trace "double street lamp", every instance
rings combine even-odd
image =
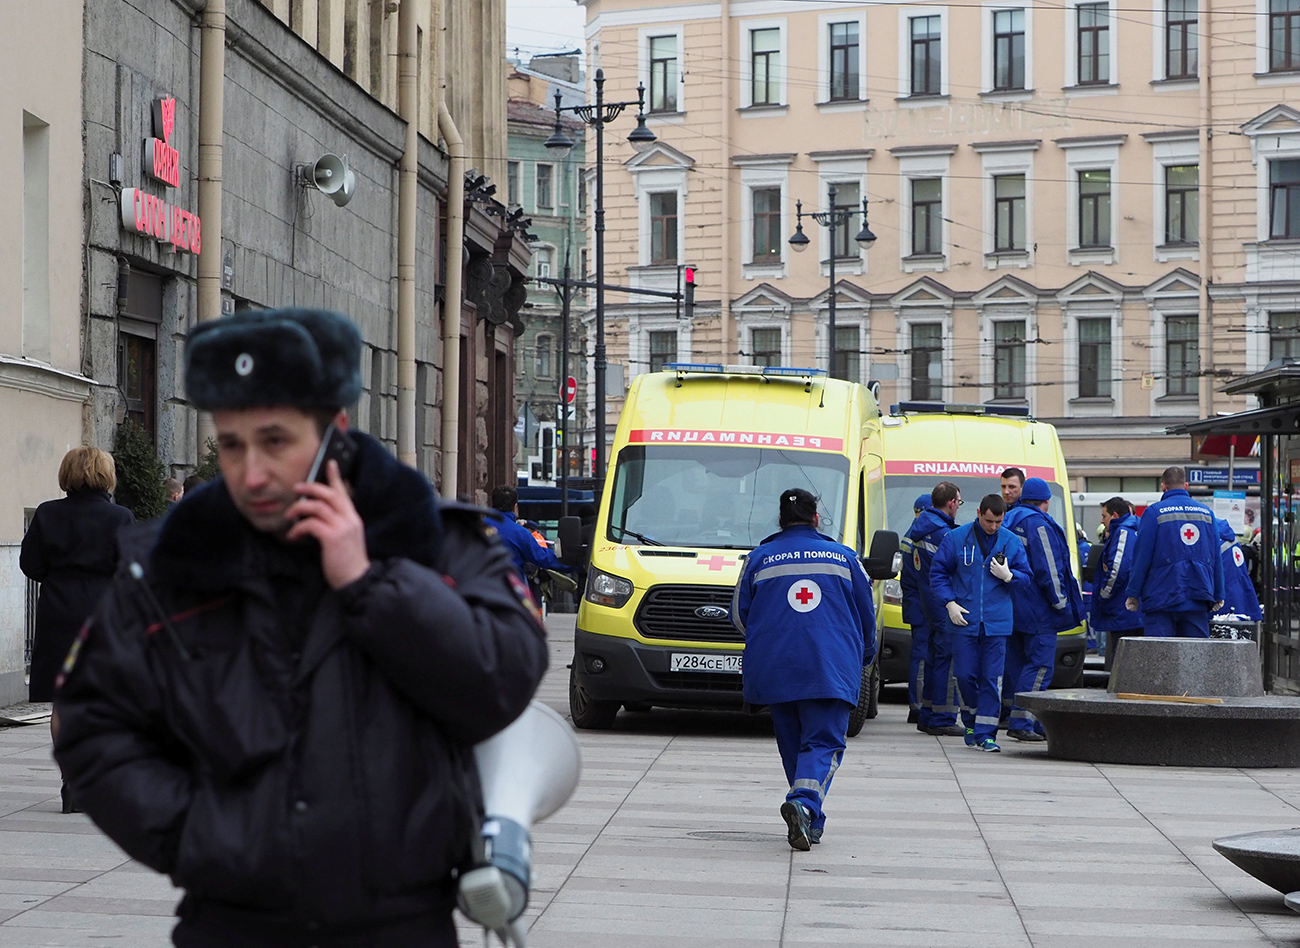
[[[604,79],[603,70],[597,69],[595,76],[595,103],[562,107],[560,92],[555,92],[555,123],[553,133],[543,144],[557,158],[565,158],[574,143],[563,130],[560,121],[561,112],[571,112],[587,125],[595,129],[596,151],[596,189],[594,205],[595,259],[595,311],[596,337],[594,354],[595,404],[595,477],[599,480],[605,475],[606,419],[606,353],[604,327],[604,231],[603,178],[603,133],[605,125],[612,123],[628,106],[637,105],[637,125],[626,139],[633,144],[647,144],[656,141],[656,135],[646,126],[644,107],[644,85],[638,84],[638,100],[606,103],[603,94]]]
[[[861,214],[862,227],[853,240],[864,249],[869,249],[877,239],[867,224],[867,199],[863,197],[861,209],[836,207],[836,188],[832,183],[828,191],[828,210],[807,215],[818,224],[831,231],[829,267],[828,326],[829,340],[828,375],[834,378],[836,367],[836,282],[837,230],[849,223],[854,215]],[[797,201],[797,229],[787,242],[795,252],[804,252],[812,241],[803,231],[802,222],[802,201]]]

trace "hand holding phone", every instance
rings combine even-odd
[[[312,536],[321,546],[321,568],[331,588],[339,589],[364,575],[370,565],[365,539],[365,525],[352,502],[345,480],[353,471],[358,451],[356,441],[331,424],[322,437],[321,446],[305,481],[295,487],[300,497],[289,509],[289,515],[296,519],[286,535],[290,542]]]
[[[357,452],[356,442],[347,433],[331,423],[322,436],[321,444],[307,477],[308,482],[328,483],[328,460],[334,460],[338,462],[340,474],[345,481],[350,479]]]

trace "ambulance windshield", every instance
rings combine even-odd
[[[919,494],[929,492],[939,480],[947,480],[957,485],[964,503],[959,509],[956,519],[958,525],[976,520],[980,500],[987,494],[1000,494],[1000,479],[995,477],[954,476],[945,478],[908,474],[887,474],[885,478],[885,492],[889,529],[898,532],[900,536],[906,533],[915,518],[912,505]],[[1060,484],[1049,482],[1051,496],[1048,513],[1062,528],[1066,529],[1064,492]]]
[[[831,536],[842,534],[849,465],[848,459],[837,454],[766,448],[748,448],[700,445],[630,445],[618,453],[607,538],[618,543],[735,549],[751,549],[777,530],[780,491],[798,486],[819,497],[820,531]]]

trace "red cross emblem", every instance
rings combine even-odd
[[[725,566],[735,566],[737,561],[728,559],[721,555],[715,555],[710,557],[701,557],[697,559],[697,565],[702,564],[706,565],[710,571],[719,571]]]
[[[1180,533],[1180,537],[1183,543],[1188,546],[1194,545],[1199,539],[1200,531],[1194,524],[1187,523],[1182,529]]]
[[[807,613],[817,608],[822,598],[822,592],[819,586],[813,580],[804,580],[793,583],[787,593],[788,602],[792,609],[801,613]]]

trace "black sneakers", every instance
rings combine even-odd
[[[1043,735],[1031,729],[1008,729],[1006,732],[1007,736],[1018,741],[1027,742],[1044,742],[1048,739]]]
[[[937,736],[964,736],[967,729],[957,724],[937,727],[930,726],[920,729],[927,734]]]
[[[810,827],[811,821],[811,815],[807,809],[799,804],[788,800],[781,805],[780,812],[788,827],[787,839],[792,849],[799,851],[809,851],[811,847]]]

